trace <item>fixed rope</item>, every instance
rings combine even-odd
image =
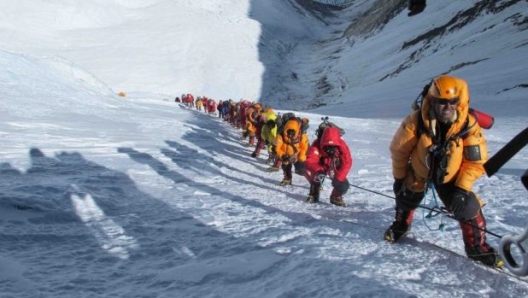
[[[500,239],[504,237],[488,230],[475,225],[469,222],[457,220],[453,215],[449,213],[444,209],[437,206],[432,207],[432,208],[421,204],[417,207],[427,210],[429,210],[431,214],[434,212],[439,213],[446,217],[447,217],[464,224],[469,225],[474,228],[496,237]],[[350,185],[352,186],[359,189],[372,193],[385,197],[395,200],[395,197],[387,195],[383,193],[366,188],[357,185],[351,184]]]

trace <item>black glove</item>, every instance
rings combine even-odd
[[[301,162],[299,161],[294,163],[295,173],[299,175],[304,175],[306,170],[306,166],[305,162]]]
[[[288,155],[283,155],[281,159],[282,159],[283,162],[289,162],[291,157]]]
[[[458,214],[459,214],[464,211],[468,203],[469,199],[469,192],[468,192],[463,189],[456,187],[454,192],[451,198],[451,203],[449,207],[449,208],[455,216],[456,218]]]
[[[404,192],[405,192],[405,187],[404,183],[405,179],[395,179],[394,183],[393,184],[393,191],[396,197],[397,196],[401,193]]]

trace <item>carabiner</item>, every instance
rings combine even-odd
[[[518,235],[507,235],[503,237],[500,242],[499,249],[499,253],[504,261],[505,265],[510,271],[516,275],[520,276],[524,276],[528,275],[528,254],[527,256],[528,248],[528,225],[523,233]],[[523,264],[518,264],[514,258],[511,253],[511,246],[513,245],[517,246],[519,250],[522,255]]]

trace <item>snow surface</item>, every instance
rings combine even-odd
[[[321,204],[305,204],[309,186],[302,176],[294,176],[293,186],[280,187],[281,173],[266,173],[265,156],[250,158],[251,150],[239,138],[242,133],[219,119],[179,105],[172,100],[182,92],[207,95],[257,98],[263,66],[258,59],[259,24],[248,16],[249,2],[236,0],[124,1],[85,1],[73,4],[67,1],[19,0],[0,3],[0,200],[0,297],[527,297],[528,279],[519,280],[490,270],[435,247],[433,244],[464,254],[458,224],[448,218],[425,219],[426,211],[417,210],[411,238],[395,246],[384,242],[381,236],[393,219],[392,178],[388,145],[404,114],[381,118],[369,109],[353,111],[362,118],[346,118],[342,106],[326,107],[324,113],[303,111],[297,113],[312,122],[309,132],[311,138],[322,116],[328,116],[346,131],[344,137],[353,152],[354,164],[348,177],[353,185],[345,197],[347,208],[334,207],[327,199],[332,186],[325,184]],[[496,176],[479,178],[473,189],[488,203],[484,209],[489,231],[499,235],[522,233],[528,221],[528,195],[519,180],[528,163],[528,152],[524,148]],[[526,99],[506,117],[496,117],[494,127],[486,132],[491,156],[526,126],[528,106]],[[287,9],[294,15],[295,8],[277,0],[256,2],[278,17]],[[289,32],[299,31],[310,20],[292,17]],[[188,72],[188,79],[180,82],[169,92],[174,73]],[[482,74],[466,72],[469,81],[479,82]],[[362,87],[366,99],[376,94],[370,86]],[[500,238],[489,235],[488,241],[497,248]],[[490,63],[489,70],[497,70],[503,76],[504,69]],[[420,63],[424,79],[432,75]],[[126,91],[127,97],[116,96],[117,91]],[[439,223],[445,223],[445,231],[438,231]],[[349,77],[359,75],[350,68]],[[424,206],[434,200],[430,194]],[[276,22],[277,31],[285,24]]]

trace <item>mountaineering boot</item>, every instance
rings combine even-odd
[[[490,267],[499,268],[503,266],[504,262],[498,254],[497,251],[490,246],[486,243],[482,244],[484,245],[478,246],[466,246],[465,249],[466,255],[471,259]]]
[[[392,225],[387,229],[384,235],[384,239],[389,242],[392,243],[397,242],[400,238],[404,236],[409,232],[410,228],[409,226],[404,223],[396,221],[394,221]]]
[[[414,212],[414,210],[406,211],[400,208],[396,208],[395,220],[388,229],[384,232],[384,240],[385,240],[391,243],[397,242],[400,238],[406,235],[410,230],[412,220]]]
[[[312,203],[310,204],[317,203],[319,200],[319,198],[314,196],[310,194],[309,194],[306,200],[307,203]]]
[[[278,184],[281,186],[292,185],[292,179],[291,168],[290,170],[286,169],[284,173],[283,180]]]
[[[285,178],[278,184],[281,186],[292,185],[292,180],[290,179]]]
[[[346,203],[344,201],[342,196],[337,196],[339,197],[330,197],[330,203],[337,206],[344,207],[346,206]]]
[[[310,192],[308,196],[306,201],[309,203],[315,203],[319,201],[320,189],[320,185],[317,183],[312,183],[310,186]]]
[[[249,133],[247,130],[243,130],[242,137],[241,135],[240,140],[244,140],[248,137]]]
[[[468,221],[463,222],[459,222],[462,230],[463,242],[464,240],[466,254],[469,258],[491,267],[500,267],[505,264],[498,254],[497,251],[486,243],[486,221],[480,209],[476,217]]]
[[[251,157],[258,158],[260,155],[260,150],[255,150],[251,155]]]
[[[271,166],[266,170],[269,172],[276,172],[280,170],[280,166],[278,167],[277,168],[274,164],[273,166]]]
[[[269,167],[267,171],[269,172],[273,172],[278,171],[281,169],[282,162],[283,161],[277,158],[278,159],[274,162],[276,163],[270,167]]]
[[[269,156],[267,160],[264,162],[269,165],[273,165],[275,163],[275,159],[271,156]]]
[[[249,136],[249,140],[247,146],[250,147],[254,147],[256,146],[255,137],[253,136]]]
[[[334,188],[330,196],[330,203],[336,205],[336,206],[345,207],[346,205],[344,201],[341,193],[340,193]]]

